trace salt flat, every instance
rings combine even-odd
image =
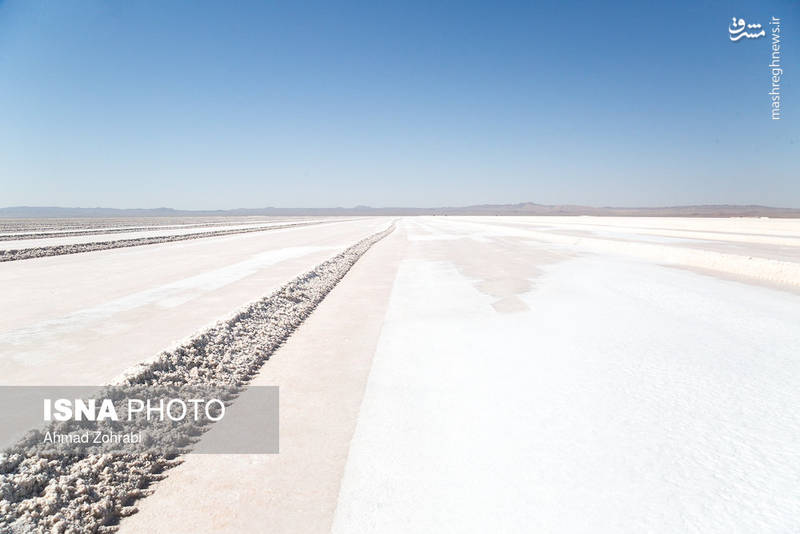
[[[800,407],[800,220],[547,217],[411,217],[400,220],[394,233],[374,245],[262,369],[253,383],[281,387],[281,453],[276,455],[191,455],[155,487],[155,494],[137,503],[142,512],[121,520],[121,532],[232,532],[269,530],[276,532],[520,532],[788,532],[800,529]],[[392,219],[368,218],[245,234],[0,263],[0,285],[5,313],[0,318],[0,370],[4,384],[101,384],[273,290],[367,236],[386,228]]]
[[[276,288],[387,224],[382,218],[362,221],[333,221],[317,225],[187,241],[0,263],[0,286],[4,310],[13,310],[0,315],[0,374],[4,384],[104,384],[129,367],[154,355],[231,313],[244,304],[268,294]]]
[[[225,225],[203,226],[199,227],[195,226],[186,228],[179,227],[163,228],[154,230],[148,229],[137,229],[123,232],[107,233],[94,233],[87,235],[48,237],[44,235],[34,238],[12,239],[5,241],[0,241],[0,250],[7,250],[12,249],[19,250],[31,248],[104,242],[127,239],[137,239],[210,233],[223,231],[250,230],[257,228],[267,228],[278,226],[307,223],[313,221],[308,219],[296,219],[298,220]]]
[[[121,521],[121,532],[236,532],[268,528],[274,532],[684,532],[790,532],[800,529],[800,398],[800,312],[795,241],[800,232],[797,220],[429,217],[402,219],[394,235],[375,245],[262,370],[255,383],[281,386],[281,453],[273,456],[190,456],[140,505],[142,512]]]
[[[527,287],[507,265],[493,263],[506,241],[522,239],[511,232],[483,229],[468,253],[455,236],[470,238],[463,221],[409,224],[409,236],[420,244],[400,265],[351,448],[334,523],[334,532],[436,531],[441,532],[789,532],[799,526],[800,428],[800,298],[795,294],[713,277],[621,256],[590,254],[539,245],[542,257]],[[497,306],[513,296],[516,306]]]

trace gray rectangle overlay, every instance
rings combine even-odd
[[[173,386],[135,385],[131,386],[0,386],[0,450],[6,454],[42,455],[145,454],[171,455],[191,453],[277,453],[279,449],[279,389],[275,386]]]

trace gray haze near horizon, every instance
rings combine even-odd
[[[82,208],[43,206],[16,206],[0,208],[0,218],[96,218],[137,217],[270,216],[321,216],[354,215],[360,216],[381,215],[411,216],[418,215],[510,215],[551,216],[566,215],[620,216],[727,217],[800,217],[800,209],[752,205],[702,205],[643,207],[600,207],[573,205],[545,205],[528,202],[515,204],[486,204],[466,206],[447,206],[431,208],[419,207],[372,207],[368,206],[309,208],[289,208],[269,207],[250,209],[245,208],[225,210],[181,210],[165,207],[148,209]]]

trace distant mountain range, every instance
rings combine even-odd
[[[241,216],[294,216],[415,215],[562,215],[625,216],[729,217],[767,217],[800,218],[800,208],[779,208],[755,205],[703,205],[641,208],[597,207],[570,205],[544,205],[527,202],[516,204],[489,204],[458,207],[424,208],[393,207],[375,208],[367,206],[324,208],[278,208],[270,207],[251,209],[211,210],[178,210],[170,208],[135,209],[42,207],[23,206],[0,208],[0,218],[59,218],[126,217]]]

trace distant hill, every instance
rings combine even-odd
[[[459,207],[423,208],[403,207],[391,207],[375,208],[367,206],[322,208],[278,208],[270,207],[251,209],[211,210],[178,210],[170,208],[136,209],[41,207],[23,206],[0,208],[0,218],[64,218],[123,217],[242,216],[318,216],[389,215],[562,215],[625,216],[727,217],[765,217],[800,218],[800,209],[771,207],[755,205],[707,205],[637,208],[580,206],[576,205],[544,205],[527,202],[516,204],[490,204]]]

